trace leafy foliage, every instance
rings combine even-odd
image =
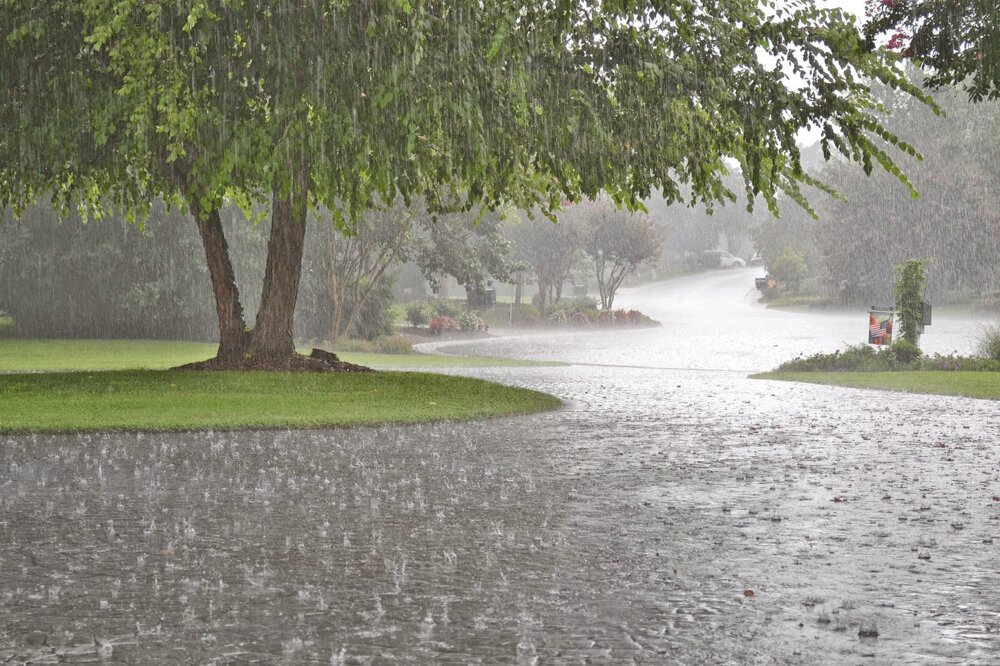
[[[871,47],[879,37],[886,39],[885,48],[900,53],[903,57],[915,59],[928,69],[927,85],[933,87],[963,84],[972,100],[1000,99],[1000,6],[993,0],[966,0],[960,3],[944,0],[866,0],[867,21],[864,30]]]
[[[892,343],[891,350],[897,361],[903,365],[907,365],[920,358],[923,354],[922,350],[914,343],[904,338],[900,338]]]
[[[789,246],[786,246],[782,252],[767,264],[770,276],[787,285],[791,291],[797,291],[803,281],[807,276],[808,272],[804,256]]]
[[[306,2],[233,0],[227,2],[11,0],[0,5],[0,60],[11,94],[0,97],[0,204],[20,207],[50,192],[66,209],[77,202],[97,213],[109,202],[126,210],[130,220],[145,213],[156,198],[183,204],[199,221],[215,293],[223,348],[237,350],[247,343],[263,356],[292,354],[292,320],[302,264],[305,208],[324,205],[342,227],[377,202],[425,196],[434,211],[448,208],[440,186],[462,193],[462,208],[500,209],[508,203],[554,211],[562,202],[609,193],[615,203],[633,207],[657,189],[667,202],[735,200],[735,193],[723,182],[727,158],[739,163],[749,206],[759,194],[775,212],[779,192],[806,206],[800,185],[816,182],[803,171],[795,137],[802,128],[821,127],[823,148],[871,171],[875,164],[908,183],[878,138],[910,155],[916,150],[885,129],[869,84],[876,79],[926,101],[926,96],[896,72],[887,53],[865,50],[852,21],[842,12],[806,6],[765,8],[750,0],[719,0],[710,11],[693,11],[690,3],[579,3],[508,0],[473,9],[460,0],[387,0]],[[256,324],[248,341],[223,236],[211,223],[227,196],[245,205],[271,203],[271,237]],[[803,83],[790,87],[774,72],[794,72]]]
[[[919,348],[914,345],[897,342],[891,346],[878,350],[866,344],[847,346],[845,350],[827,354],[818,354],[782,363],[776,370],[783,372],[868,372],[910,370],[964,371],[1000,371],[1000,361],[982,358],[950,355],[946,356],[937,354],[928,357],[919,354]]]
[[[574,207],[560,213],[555,223],[537,213],[531,216],[524,215],[510,230],[513,246],[513,256],[531,267],[538,287],[539,307],[544,311],[549,304],[558,302],[562,296],[563,285],[568,278],[582,246],[584,234],[584,227]]]
[[[584,212],[585,236],[583,248],[591,261],[598,284],[602,309],[608,310],[612,308],[616,292],[624,280],[641,264],[658,256],[661,248],[661,239],[657,230],[646,216],[618,210],[606,202],[599,200],[580,205]]]
[[[411,326],[416,327],[422,326],[427,324],[434,313],[431,305],[423,301],[417,301],[409,304],[406,308],[406,317]]]
[[[919,341],[920,327],[922,316],[923,291],[927,280],[926,259],[912,259],[895,267],[895,311],[900,323],[900,337],[916,347]]]
[[[976,348],[977,354],[985,358],[1000,361],[1000,324],[984,324],[977,333],[976,342]]]
[[[886,174],[874,174],[868,178],[842,164],[828,164],[820,175],[840,192],[844,198],[819,198],[815,203],[818,222],[789,202],[782,206],[782,218],[762,220],[754,235],[757,248],[768,265],[789,245],[804,256],[811,279],[804,285],[817,284],[821,294],[852,304],[892,303],[891,267],[913,257],[934,256],[926,292],[929,300],[939,303],[958,302],[997,308],[1000,299],[990,298],[990,292],[1000,293],[1000,233],[1000,172],[996,168],[1000,153],[1000,101],[970,104],[959,90],[940,91],[938,100],[948,117],[938,117],[894,91],[885,88],[876,92],[891,115],[886,121],[887,127],[907,141],[919,141],[926,160],[912,166],[908,171],[921,196],[914,200]],[[819,165],[819,147],[803,151],[803,160]],[[919,81],[917,73],[911,69],[909,74]]]

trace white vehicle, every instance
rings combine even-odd
[[[746,267],[746,261],[726,251],[716,250],[704,251],[706,262],[710,267],[720,267],[724,268],[741,267]]]

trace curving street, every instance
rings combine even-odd
[[[617,306],[638,308],[664,323],[661,328],[587,333],[538,333],[450,345],[446,351],[569,361],[569,366],[496,368],[462,372],[554,393],[567,401],[561,412],[487,422],[324,431],[7,437],[0,449],[0,663],[95,662],[102,653],[125,663],[625,663],[834,664],[996,663],[1000,656],[1000,412],[996,402],[751,380],[745,376],[791,357],[863,340],[864,314],[795,314],[765,310],[754,302],[752,269],[708,273],[622,292]],[[921,344],[927,352],[967,351],[970,322],[937,317]]]

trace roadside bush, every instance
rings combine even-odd
[[[935,354],[931,356],[922,355],[916,345],[899,340],[890,347],[878,350],[864,344],[849,346],[843,351],[838,350],[830,354],[816,354],[808,357],[795,359],[781,364],[776,370],[790,372],[865,372],[922,370],[945,371],[1000,371],[1000,360],[976,357]]]
[[[574,325],[583,326],[589,325],[592,321],[591,316],[585,311],[580,311],[572,314],[570,320]]]
[[[434,313],[432,306],[425,301],[417,301],[408,305],[406,309],[406,319],[412,327],[417,327],[425,325],[429,322],[431,317]]]
[[[923,353],[919,346],[905,339],[898,339],[891,345],[890,349],[897,361],[904,365],[909,364],[921,357]]]
[[[895,355],[888,349],[877,351],[866,344],[850,345],[843,351],[838,350],[830,354],[817,354],[783,363],[778,367],[778,371],[803,372],[815,371],[819,372],[830,371],[880,371],[897,369],[898,361]]]
[[[1000,361],[1000,323],[986,324],[981,326],[976,335],[976,353],[983,358]]]
[[[1000,371],[1000,360],[979,357],[957,356],[953,355],[943,356],[939,354],[921,357],[916,363],[914,369],[925,370],[954,371],[958,370],[967,371],[988,371],[995,372]]]

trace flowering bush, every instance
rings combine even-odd
[[[458,324],[459,328],[463,331],[482,331],[486,330],[486,326],[482,319],[478,314],[467,312],[460,316]]]
[[[587,312],[581,311],[573,314],[570,319],[574,325],[587,325],[591,323],[591,317]]]
[[[429,325],[430,330],[436,335],[439,335],[444,332],[454,330],[456,326],[455,322],[451,317],[444,315],[436,315],[430,320]]]

